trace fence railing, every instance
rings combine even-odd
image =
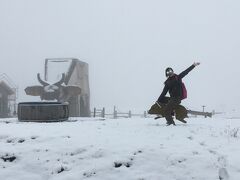
[[[208,117],[212,117],[213,113],[207,112],[196,111],[190,110],[186,110],[189,112],[187,113],[192,115],[199,116],[197,115],[201,116],[204,116],[205,118]]]
[[[100,109],[94,108],[93,112],[91,113],[92,115],[92,117],[96,117],[107,118],[105,117],[117,119],[118,118],[127,118],[138,117],[147,118],[151,116],[151,115],[148,114],[147,111],[145,111],[141,114],[136,114],[132,113],[132,111],[125,112],[117,111],[116,107],[114,107],[114,109],[112,113],[106,113],[106,109],[104,108]],[[204,116],[205,118],[207,117],[211,117],[215,114],[213,113],[207,112],[195,111],[191,110],[187,110],[188,114],[195,116]]]
[[[116,119],[119,118],[125,118],[140,117],[145,118],[149,117],[147,111],[145,111],[141,114],[135,114],[131,112],[133,111],[123,112],[117,111],[116,107],[114,107],[114,109],[112,113],[106,113],[106,109],[104,108],[100,109],[94,108],[93,113],[92,111],[92,116],[95,117],[100,117],[104,118],[107,117]]]

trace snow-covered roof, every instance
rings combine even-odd
[[[14,91],[5,81],[1,80],[0,81],[0,87],[4,88],[8,93],[10,95],[14,94],[15,92]]]

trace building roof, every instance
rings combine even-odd
[[[1,80],[0,81],[0,87],[4,88],[8,93],[10,95],[14,94],[15,92],[14,91],[5,81]]]

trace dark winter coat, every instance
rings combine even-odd
[[[168,91],[169,93],[171,98],[181,99],[182,95],[182,83],[181,85],[182,78],[184,78],[190,71],[194,69],[194,67],[196,66],[192,65],[184,71],[178,75],[173,75],[175,76],[170,77],[166,80],[164,84],[165,84],[164,88],[159,98],[158,97],[158,102],[160,102],[164,103],[164,98]]]

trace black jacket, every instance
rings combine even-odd
[[[166,80],[164,84],[165,84],[164,88],[159,98],[158,97],[158,102],[160,102],[164,103],[164,98],[168,91],[170,95],[170,97],[180,99],[181,101],[182,93],[182,83],[181,85],[182,78],[183,78],[196,66],[192,65],[184,71],[178,75],[173,75],[175,76],[170,77]]]

